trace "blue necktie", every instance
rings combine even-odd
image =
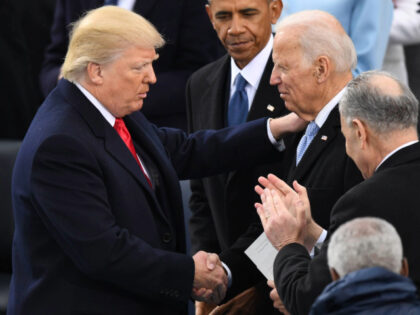
[[[231,98],[229,103],[228,114],[228,125],[231,126],[237,125],[245,122],[248,114],[248,99],[245,87],[247,85],[247,81],[243,78],[241,74],[238,74],[236,78],[236,89]]]
[[[118,0],[105,0],[104,3],[104,5],[116,5],[118,4]]]
[[[312,122],[310,122],[306,129],[305,133],[301,139],[298,145],[297,150],[296,161],[296,165],[298,165],[306,150],[316,135],[319,129],[319,128],[313,120]]]

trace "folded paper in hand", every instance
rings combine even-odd
[[[271,244],[267,237],[265,233],[262,233],[245,251],[245,253],[257,267],[264,276],[269,280],[273,280],[273,266],[275,258],[278,252],[276,248]]]

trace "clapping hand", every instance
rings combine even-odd
[[[310,251],[315,244],[323,229],[312,219],[309,200],[306,188],[300,185],[295,181],[293,184],[294,190],[283,181],[274,175],[270,174],[266,177],[259,177],[259,182],[261,186],[256,185],[255,190],[260,196],[262,203],[255,204],[266,234],[273,246],[279,249],[290,243],[296,242],[302,244]]]

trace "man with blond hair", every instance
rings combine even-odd
[[[275,152],[275,138],[279,137],[275,121],[259,120],[240,127],[227,129],[218,132],[203,131],[187,137],[183,131],[153,126],[139,111],[151,85],[157,81],[151,63],[159,57],[155,50],[164,44],[162,37],[148,21],[133,12],[113,6],[107,6],[89,12],[73,26],[68,52],[60,73],[63,78],[38,111],[23,142],[15,164],[12,189],[15,223],[13,250],[13,272],[8,309],[8,314],[185,314],[189,297],[217,302],[225,296],[227,278],[217,255],[199,252],[192,257],[185,255],[185,237],[183,211],[179,179],[211,175],[264,160]],[[254,149],[242,154],[241,162],[236,160],[236,152],[245,152],[250,144]]]

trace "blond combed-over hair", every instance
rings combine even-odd
[[[135,46],[147,49],[153,48],[157,49],[163,46],[165,42],[161,35],[151,23],[141,16],[128,10],[114,6],[105,6],[89,11],[74,24],[73,23],[68,50],[61,71],[61,76],[66,79],[72,82],[78,82],[84,74],[87,66],[89,62],[100,64],[105,64],[114,60],[128,47]]]

